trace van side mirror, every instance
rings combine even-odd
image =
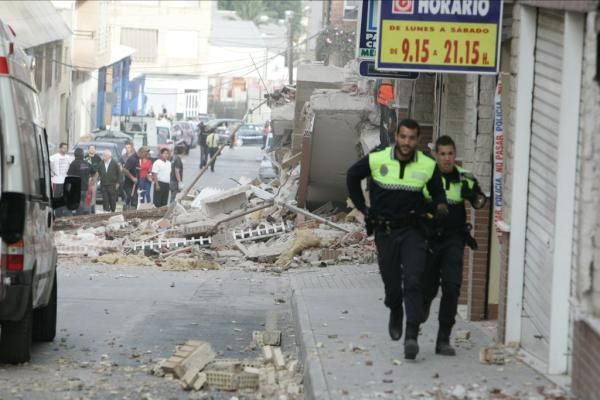
[[[81,195],[81,178],[76,176],[67,176],[65,179],[63,189],[63,194],[61,198],[53,198],[52,203],[52,207],[55,209],[60,207],[65,206],[70,210],[74,210],[78,209],[80,203]]]
[[[26,203],[26,196],[22,193],[6,192],[1,194],[0,203],[0,237],[8,244],[12,244],[17,242],[22,239],[25,225]]]

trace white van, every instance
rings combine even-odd
[[[0,21],[0,243],[1,251],[0,274],[0,361],[11,363],[27,362],[30,358],[31,340],[52,341],[56,334],[57,289],[56,267],[57,255],[52,236],[53,209],[65,205],[70,209],[76,209],[79,203],[81,185],[78,177],[66,177],[63,198],[57,199],[52,197],[47,136],[42,122],[40,105],[32,73],[32,59],[14,45],[15,34],[9,26]]]

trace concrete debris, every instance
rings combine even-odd
[[[277,345],[266,345],[262,347],[264,357],[249,359],[241,359],[215,358],[216,354],[207,342],[194,340],[190,340],[181,346],[177,346],[173,355],[168,360],[162,360],[153,368],[148,368],[152,375],[171,380],[178,380],[184,390],[191,390],[209,395],[210,391],[216,390],[245,393],[256,392],[256,398],[273,398],[300,399],[303,394],[303,380],[298,361],[290,355],[284,355],[281,348],[281,330],[253,331],[253,343],[265,339],[269,342],[277,343]]]
[[[496,344],[491,346],[485,346],[480,348],[479,357],[481,363],[501,365],[505,364],[506,360],[506,352],[504,348],[501,344]]]
[[[64,218],[60,225],[64,230],[58,230],[55,238],[59,256],[62,262],[79,262],[87,259],[102,264],[117,264],[137,266],[156,266],[168,271],[207,270],[226,268],[281,273],[291,268],[322,267],[338,263],[371,263],[375,261],[375,247],[373,239],[365,236],[363,215],[350,205],[337,202],[322,202],[312,211],[295,206],[299,185],[301,152],[284,148],[269,154],[278,171],[278,178],[268,181],[239,177],[240,186],[227,190],[206,187],[178,201],[178,213],[166,214],[166,209],[141,210],[116,214]]]

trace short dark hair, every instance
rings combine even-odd
[[[402,120],[401,120],[398,125],[397,132],[399,132],[401,127],[404,126],[404,127],[412,130],[416,129],[417,131],[417,136],[420,136],[421,130],[420,132],[420,127],[419,123],[415,120],[413,119],[407,118]]]
[[[437,153],[439,146],[452,146],[455,151],[456,151],[456,146],[454,141],[450,136],[446,135],[442,135],[436,140],[435,145],[435,149]]]
[[[67,143],[63,142],[62,141],[59,145],[59,148],[62,148],[64,146],[68,146]]]
[[[74,152],[74,154],[75,158],[80,159],[84,158],[83,157],[84,152],[82,148],[76,148]]]
[[[163,148],[160,150],[160,154],[162,154],[166,152],[169,152],[169,149],[165,148]]]

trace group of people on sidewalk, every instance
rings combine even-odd
[[[74,151],[74,161],[67,153],[67,143],[61,143],[56,154],[50,157],[53,191],[55,196],[61,196],[64,181],[66,176],[79,176],[81,180],[81,199],[79,207],[75,214],[89,214],[96,199],[94,197],[96,184],[99,179],[104,211],[115,212],[118,198],[122,196],[124,209],[131,208],[137,208],[138,202],[145,203],[150,203],[152,199],[155,206],[159,207],[167,205],[169,201],[173,202],[183,186],[183,162],[178,154],[171,155],[170,150],[165,148],[161,149],[159,158],[153,162],[149,157],[150,153],[148,148],[142,147],[136,151],[132,143],[126,144],[124,153],[118,161],[114,160],[111,150],[104,150],[101,158],[96,152],[96,148],[93,144],[89,146],[86,155],[83,149],[77,147]],[[74,214],[66,209],[57,209],[56,216],[66,216]]]
[[[374,235],[378,256],[378,263],[384,286],[385,304],[390,310],[388,330],[392,340],[400,340],[404,333],[404,357],[413,361],[419,352],[418,337],[421,324],[427,320],[431,304],[441,286],[442,292],[439,314],[439,326],[435,349],[437,354],[451,356],[457,354],[450,343],[450,335],[454,325],[462,279],[464,245],[476,248],[477,244],[470,233],[471,226],[466,223],[465,199],[476,209],[485,206],[486,198],[472,174],[456,165],[456,145],[449,136],[440,136],[435,143],[435,158],[417,148],[420,136],[420,126],[416,120],[404,119],[398,123],[394,141],[389,145],[384,141],[370,153],[356,162],[347,170],[347,186],[353,205],[365,215],[367,232]],[[360,182],[367,177],[369,181],[369,207],[366,202]]]

